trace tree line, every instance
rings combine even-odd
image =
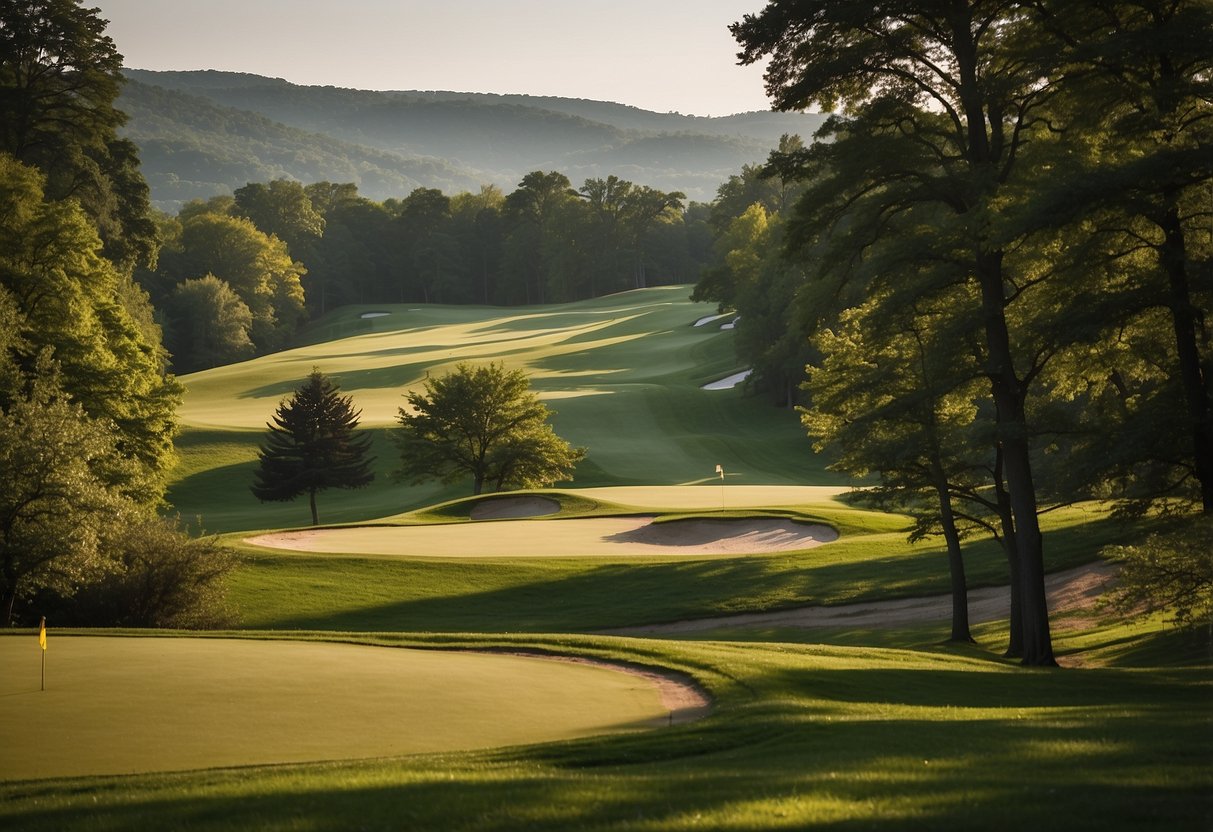
[[[1213,573],[1213,155],[1213,6],[1192,0],[1082,0],[876,6],[843,0],[804,4],[777,0],[732,25],[745,64],[769,59],[765,84],[776,108],[837,110],[810,147],[785,147],[729,185],[733,208],[715,217],[723,265],[704,274],[695,293],[739,310],[738,345],[755,364],[757,381],[788,401],[800,400],[804,424],[820,449],[834,454],[836,469],[876,479],[867,498],[914,515],[917,534],[941,534],[947,541],[954,591],[953,639],[969,639],[960,540],[977,530],[994,534],[1005,548],[1011,577],[1012,619],[1007,653],[1035,666],[1054,664],[1044,584],[1045,550],[1038,517],[1052,508],[1083,499],[1114,498],[1123,512],[1154,519],[1158,530],[1139,546],[1118,550],[1146,565],[1135,596],[1182,602],[1180,614],[1208,615]]]
[[[174,520],[160,518],[167,477],[176,459],[173,446],[182,387],[171,377],[152,305],[132,277],[134,269],[155,259],[157,239],[134,146],[117,134],[124,116],[112,106],[121,82],[121,58],[94,12],[68,0],[0,4],[0,484],[0,620],[36,622],[35,608],[57,623],[197,627],[227,622],[220,581],[234,561],[211,538],[191,539]]]
[[[577,189],[563,173],[536,171],[526,175],[508,195],[491,186],[450,196],[431,188],[417,188],[403,198],[376,202],[360,196],[354,184],[302,183],[286,180],[246,184],[231,196],[190,203],[175,217],[161,216],[158,229],[159,257],[154,266],[140,269],[135,276],[157,307],[175,369],[181,373],[220,365],[284,347],[302,322],[344,304],[424,303],[514,305],[572,301],[644,286],[694,281],[710,250],[705,207],[684,205],[683,193],[664,192],[615,177],[588,179]]]

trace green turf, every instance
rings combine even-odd
[[[225,531],[298,525],[309,520],[305,504],[258,504],[249,491],[261,434],[279,401],[292,392],[314,366],[335,377],[363,414],[363,424],[376,431],[376,481],[363,490],[324,492],[319,500],[323,523],[368,520],[470,493],[470,484],[409,486],[392,482],[387,475],[396,465],[396,450],[382,432],[393,424],[405,392],[419,388],[427,373],[440,374],[460,361],[502,361],[531,375],[535,391],[557,412],[553,423],[562,437],[589,450],[572,483],[578,486],[677,484],[711,479],[716,464],[724,465],[731,484],[839,484],[846,480],[824,470],[823,461],[814,455],[795,414],[737,390],[703,391],[699,386],[736,370],[731,333],[691,325],[710,307],[689,302],[690,287],[678,286],[635,291],[575,304],[509,309],[464,306],[382,307],[394,315],[365,322],[358,317],[365,307],[344,307],[317,324],[311,336],[337,338],[181,378],[188,391],[182,411],[181,461],[168,495],[177,512],[191,521],[199,515],[207,530]]]
[[[651,732],[506,750],[367,761],[0,785],[0,825],[28,830],[231,829],[526,829],[531,830],[806,829],[1206,830],[1213,807],[1209,668],[1020,670],[970,648],[957,654],[762,643],[696,643],[566,637],[474,639],[450,636],[426,640],[431,645],[539,647],[670,666],[696,675],[715,698],[713,715],[699,722]],[[343,635],[372,643],[416,643],[413,637]]]
[[[0,638],[0,734],[4,739],[0,780],[73,775],[130,773],[325,759],[343,759],[507,746],[664,725],[669,714],[651,681],[602,667],[525,657],[465,652],[418,651],[338,644],[215,639],[78,637],[52,633],[46,690],[40,690],[40,651],[34,638]]]
[[[283,553],[264,549],[243,549],[244,561],[230,582],[232,598],[242,615],[242,626],[258,629],[324,629],[365,631],[582,632],[819,603],[830,604],[946,593],[949,587],[945,552],[940,542],[906,543],[904,519],[820,500],[797,507],[841,530],[839,541],[802,552],[731,558],[630,557],[607,563],[585,558],[428,560],[343,557]],[[1045,515],[1044,522],[1050,569],[1064,569],[1093,561],[1102,545],[1134,533],[1092,508],[1078,507]],[[1000,548],[989,540],[971,540],[964,545],[970,587],[1006,585],[1006,560]],[[614,511],[684,511],[686,506],[629,506],[588,497],[597,491],[588,489],[576,493],[592,503],[591,515]],[[660,495],[661,490],[604,490],[612,498]]]

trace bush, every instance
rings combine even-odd
[[[114,528],[107,544],[116,567],[79,589],[65,614],[71,623],[84,625],[192,629],[211,629],[231,626],[237,617],[225,600],[225,579],[236,563],[236,557],[213,537],[191,538],[180,526],[179,521],[160,518],[139,518]]]
[[[1113,605],[1122,610],[1141,608],[1171,611],[1176,623],[1183,626],[1209,623],[1213,615],[1213,519],[1202,516],[1150,535],[1141,544],[1110,547],[1104,551],[1104,555],[1121,565],[1119,584],[1112,596]]]

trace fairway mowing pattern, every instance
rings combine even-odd
[[[46,655],[46,691],[39,691],[39,650],[36,638],[0,637],[0,731],[5,751],[0,756],[0,780],[181,770],[211,767],[363,758],[496,747],[663,726],[670,717],[656,681],[615,668],[515,655],[434,651],[314,642],[184,638],[57,637],[52,631]]]
[[[460,558],[629,557],[661,556],[714,557],[805,550],[837,539],[837,532],[825,526],[771,518],[679,520],[657,524],[648,516],[546,520],[520,520],[425,526],[370,526],[281,532],[246,538],[247,543],[277,549],[345,555]]]

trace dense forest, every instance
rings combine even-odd
[[[154,205],[173,214],[188,200],[228,194],[248,182],[267,182],[278,178],[355,183],[362,195],[376,201],[402,197],[420,186],[453,194],[489,183],[507,192],[533,170],[559,170],[575,182],[615,175],[667,191],[681,191],[695,201],[709,202],[720,182],[746,164],[762,161],[784,133],[810,136],[824,119],[815,114],[760,112],[713,118],[653,112],[611,103],[576,99],[441,92],[380,92],[294,85],[280,79],[217,71],[160,72],[126,69],[128,81],[117,104],[130,116],[120,133],[137,144]]]
[[[918,535],[941,534],[948,543],[954,595],[953,639],[968,640],[961,538],[988,532],[1003,542],[1012,578],[1011,654],[1030,664],[1052,664],[1039,514],[1075,500],[1113,498],[1122,512],[1158,522],[1156,534],[1120,553],[1167,603],[1208,616],[1213,578],[1213,33],[1213,7],[1203,2],[1045,2],[999,5],[903,3],[896,10],[831,0],[817,4],[774,2],[732,26],[746,62],[768,61],[767,92],[778,109],[839,108],[810,147],[783,147],[761,171],[731,181],[715,206],[722,266],[707,270],[695,293],[739,312],[738,347],[755,366],[755,382],[786,402],[801,401],[803,422],[819,449],[835,456],[835,468],[875,480],[863,498],[916,516]]]
[[[188,203],[176,216],[161,215],[158,229],[159,257],[154,267],[139,268],[134,276],[155,304],[176,371],[184,372],[211,367],[284,347],[303,321],[342,304],[429,303],[514,305],[569,301],[652,285],[693,282],[712,256],[708,206],[684,206],[681,192],[667,193],[612,176],[587,180],[577,189],[562,172],[533,171],[507,195],[491,185],[449,196],[437,189],[417,188],[403,198],[376,202],[360,195],[355,184],[322,182],[305,185],[286,179],[242,185],[232,196]]]

